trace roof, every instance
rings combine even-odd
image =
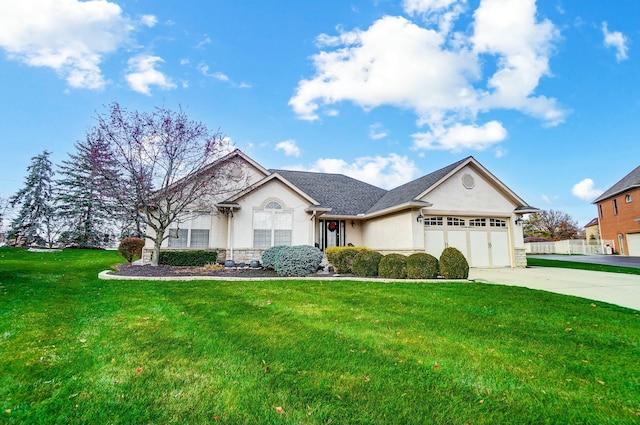
[[[640,187],[640,166],[637,167],[607,190],[601,195],[592,202],[592,205],[615,196],[622,193],[634,188]]]
[[[470,156],[412,181],[391,190],[383,189],[342,174],[322,173],[316,172],[274,169],[267,170],[268,175],[262,180],[229,198],[227,202],[234,202],[261,186],[276,178],[304,197],[310,202],[313,210],[325,210],[332,216],[372,216],[386,213],[392,209],[419,208],[432,206],[429,202],[423,200],[426,194],[445,180],[452,174],[471,163],[480,171],[495,182],[516,205],[515,213],[536,212],[540,210],[528,205],[473,158]]]
[[[285,170],[268,170],[280,175],[319,203],[319,206],[331,208],[331,215],[356,215],[366,212],[379,199],[386,194],[386,190],[341,174],[335,174]]]
[[[417,179],[407,183],[389,191],[367,210],[367,213],[371,213],[414,201],[424,192],[442,179],[471,157],[469,157],[455,163],[440,169]]]
[[[599,222],[597,217],[595,218],[594,218],[585,225],[584,228],[586,228],[599,225]]]

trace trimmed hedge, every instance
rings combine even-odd
[[[138,259],[142,257],[142,250],[145,244],[144,240],[140,238],[128,237],[121,241],[118,247],[118,253],[122,256],[130,263],[136,258]]]
[[[439,265],[440,275],[448,279],[467,279],[469,275],[469,266],[467,261],[461,251],[453,247],[447,247],[442,253],[439,260]]]
[[[361,251],[353,258],[352,267],[353,273],[360,277],[374,277],[378,276],[378,272],[379,264],[383,256],[381,253],[374,251]]]
[[[280,250],[275,262],[275,270],[278,275],[285,276],[306,276],[316,272],[322,260],[323,254],[318,248],[307,245],[301,245],[299,246],[290,246]]]
[[[161,251],[159,257],[159,264],[174,266],[197,266],[199,267],[216,262],[218,253],[215,251],[196,250],[192,251]]]
[[[275,246],[269,248],[263,252],[261,259],[263,267],[268,269],[275,270],[276,261],[281,252],[290,246],[279,245]]]
[[[363,246],[341,246],[339,247],[330,247],[326,248],[325,253],[330,264],[333,265],[337,273],[348,274],[353,273],[352,264],[355,257],[359,252],[372,251],[368,248]]]
[[[393,253],[383,256],[378,267],[378,273],[381,278],[400,279],[406,279],[407,275],[407,257],[401,254]]]
[[[437,258],[427,253],[415,253],[407,256],[407,278],[412,279],[434,279],[438,277],[439,271],[439,266]]]

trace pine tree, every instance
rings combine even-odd
[[[66,244],[71,244],[83,247],[100,247],[109,243],[110,235],[114,226],[116,209],[105,194],[105,179],[117,174],[114,170],[108,146],[101,138],[87,137],[85,141],[76,143],[76,152],[69,155],[69,160],[63,160],[59,168],[59,173],[62,177],[57,183],[58,214],[63,218],[68,230],[63,234],[62,241]]]
[[[12,206],[21,205],[16,218],[12,222],[8,238],[25,238],[24,242],[28,245],[34,244],[41,245],[47,244],[50,248],[54,243],[57,233],[58,223],[56,223],[53,187],[53,180],[54,172],[49,157],[51,153],[45,150],[43,153],[32,158],[31,165],[27,168],[28,174],[25,180],[25,186],[8,200]]]

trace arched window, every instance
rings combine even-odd
[[[269,201],[262,210],[255,210],[253,218],[254,247],[259,248],[268,248],[272,246],[283,245],[291,245],[292,241],[293,213],[285,210],[279,202],[275,201]]]

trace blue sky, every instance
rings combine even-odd
[[[223,132],[238,147],[267,168],[289,168],[343,173],[388,189],[472,155],[533,207],[566,211],[582,226],[597,214],[590,201],[640,164],[640,64],[637,51],[640,44],[640,3],[636,0],[586,1],[480,0],[352,0],[298,1],[126,0],[0,0],[0,196],[9,197],[21,187],[31,158],[48,148],[55,163],[65,159],[105,105],[115,100],[127,109],[150,110],[155,106],[184,107],[191,118]]]

